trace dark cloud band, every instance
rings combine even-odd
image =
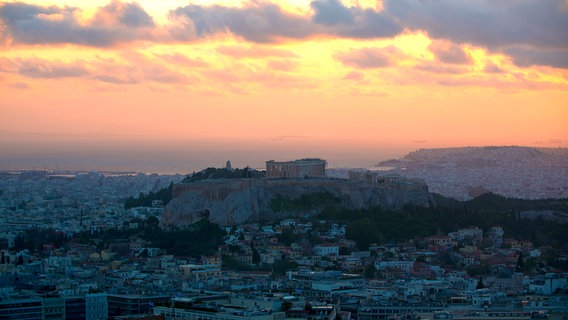
[[[117,44],[140,40],[159,42],[186,42],[221,33],[230,33],[254,43],[269,43],[289,39],[298,40],[321,36],[361,39],[389,38],[398,35],[404,30],[423,30],[436,39],[446,39],[456,44],[469,44],[486,48],[491,52],[508,54],[519,66],[544,65],[567,69],[568,33],[568,6],[565,0],[490,0],[468,1],[442,0],[384,0],[384,9],[380,11],[346,6],[338,0],[316,0],[311,3],[312,15],[305,16],[286,12],[276,4],[258,3],[241,8],[191,5],[180,7],[170,12],[170,24],[164,26],[156,25],[149,14],[139,4],[114,1],[97,11],[93,20],[88,23],[77,21],[76,8],[45,7],[20,3],[6,3],[0,6],[0,42],[31,45],[40,44],[59,44],[66,43],[98,47],[111,47]],[[465,57],[456,52],[437,53],[442,62],[463,63]]]
[[[99,8],[93,20],[89,23],[85,24],[78,21],[75,13],[80,9],[68,7],[63,8],[53,7],[45,7],[20,3],[7,3],[0,6],[0,39],[4,42],[8,41],[18,44],[34,45],[49,44],[74,44],[98,47],[109,47],[120,43],[138,40],[149,39],[148,29],[155,27],[152,19],[138,4],[130,3],[126,4],[115,1],[106,6]]]

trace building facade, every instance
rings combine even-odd
[[[326,161],[318,158],[308,158],[291,161],[279,162],[272,160],[266,162],[266,177],[273,178],[294,178],[317,177],[325,177],[325,171]]]
[[[0,299],[0,319],[24,319],[33,320],[31,319],[41,320],[43,311],[41,298],[16,298],[14,299]]]
[[[86,311],[86,320],[104,320],[108,318],[108,314],[107,293],[94,293],[92,294],[87,294],[85,299]]]
[[[337,245],[325,244],[321,244],[323,245],[318,245],[314,247],[314,254],[318,256],[327,256],[332,255],[336,256],[339,255],[339,248]]]

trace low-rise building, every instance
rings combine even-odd
[[[332,255],[336,256],[339,255],[339,246],[332,244],[320,244],[322,245],[318,245],[314,246],[314,254],[318,256],[327,256]]]

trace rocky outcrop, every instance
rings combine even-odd
[[[252,222],[269,221],[294,215],[316,214],[318,209],[310,210],[306,212],[274,211],[272,207],[275,198],[298,199],[303,195],[322,193],[328,194],[339,201],[340,205],[351,209],[377,206],[396,209],[408,204],[412,204],[420,206],[429,206],[433,204],[433,200],[427,189],[426,185],[417,183],[375,184],[344,180],[323,179],[228,179],[224,180],[201,181],[196,183],[179,184],[174,186],[174,198],[166,207],[162,216],[161,223],[163,227],[174,226],[182,227],[206,218],[213,222],[223,226]]]

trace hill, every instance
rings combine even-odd
[[[248,179],[230,179],[208,180],[174,185],[173,198],[163,212],[161,222],[162,226],[183,226],[205,219],[223,226],[252,222],[264,222],[292,216],[315,216],[328,206],[335,206],[350,209],[377,207],[399,209],[408,204],[427,207],[433,204],[432,198],[424,184],[414,183],[388,184],[375,184],[335,179],[276,179],[250,178]]]
[[[462,200],[471,199],[484,193],[490,192],[511,198],[534,199],[563,198],[568,197],[568,148],[542,148],[511,146],[491,146],[487,147],[476,147],[421,149],[410,153],[400,159],[393,159],[381,162],[377,165],[383,167],[391,167],[391,173],[397,173],[406,177],[424,179],[431,192]]]

